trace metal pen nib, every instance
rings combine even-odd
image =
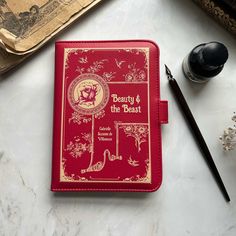
[[[166,64],[165,66],[166,72],[168,80],[171,80],[173,77],[170,70],[167,66]]]

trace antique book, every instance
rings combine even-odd
[[[14,0],[0,0],[0,74],[8,70],[18,64],[41,47],[54,36],[73,22],[90,9],[103,0],[39,0],[41,1],[27,0],[16,1]]]
[[[212,17],[226,29],[230,32],[231,32],[233,36],[236,36],[236,1],[234,0],[194,0],[202,9]]]
[[[55,48],[55,85],[52,172],[52,178],[51,191],[153,191],[159,188],[162,180],[161,124],[167,123],[168,119],[167,106],[167,101],[160,101],[159,52],[157,45],[151,41],[145,40],[129,40],[125,41],[105,41],[57,42]]]

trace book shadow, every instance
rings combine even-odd
[[[51,194],[50,199],[51,211],[59,211],[66,208],[69,209],[72,207],[90,207],[87,209],[94,209],[95,206],[98,209],[102,208],[103,209],[114,209],[118,208],[122,211],[133,210],[139,209],[141,207],[145,207],[150,206],[153,201],[159,203],[162,198],[162,194],[159,192],[155,192],[155,196],[153,193],[141,192],[55,192]]]
[[[153,195],[153,193],[145,192],[55,192],[51,194],[53,195],[52,196],[56,198],[67,198],[65,199],[72,198],[107,198],[112,199],[110,198],[127,199],[143,199],[147,198],[152,195]]]

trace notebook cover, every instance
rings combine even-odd
[[[55,50],[55,87],[52,175],[51,191],[155,191],[160,187],[162,180],[161,124],[167,123],[167,101],[160,101],[159,50],[157,45],[151,41],[145,40],[132,40],[128,41],[109,41],[57,42]]]

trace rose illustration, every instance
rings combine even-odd
[[[79,92],[79,97],[77,102],[79,105],[86,104],[87,106],[94,105],[95,105],[96,97],[100,90],[99,89],[99,84],[86,84],[81,88],[79,88],[78,94]]]

